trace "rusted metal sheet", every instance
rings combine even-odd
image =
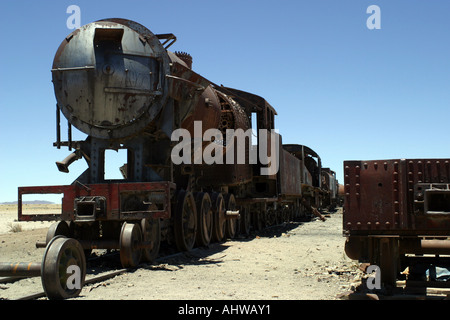
[[[209,85],[202,93],[196,104],[192,109],[190,113],[183,119],[181,127],[189,131],[191,137],[202,138],[204,133],[207,129],[215,129],[219,127],[221,119],[221,114],[220,103],[216,94],[213,88]],[[201,121],[201,125],[202,129],[200,133],[202,136],[198,137],[195,136],[194,125],[196,121]],[[180,110],[180,113],[184,115],[183,110]]]
[[[321,183],[322,189],[324,189],[329,194],[330,200],[333,200],[337,198],[338,192],[338,183],[336,177],[336,173],[329,168],[322,168],[322,185]]]
[[[401,159],[397,160],[357,161],[344,161],[345,198],[344,230],[346,234],[374,234],[417,235],[438,234],[447,235],[450,229],[450,159]]]
[[[269,128],[268,118],[268,114],[271,113],[274,115],[277,115],[276,110],[263,98],[257,95],[243,91],[227,87],[219,86],[215,85],[216,89],[221,91],[228,95],[232,96],[239,104],[241,104],[246,111],[247,115],[253,112],[264,112],[264,127]]]
[[[90,219],[97,220],[141,219],[151,217],[155,218],[157,217],[165,219],[171,217],[170,199],[172,194],[175,189],[175,184],[170,182],[146,182],[142,183],[119,183],[82,185],[78,184],[59,186],[19,187],[18,190],[19,195],[18,200],[18,221],[34,221],[63,220],[68,221],[81,220],[85,221]],[[22,196],[25,194],[63,194],[62,209],[60,215],[54,214],[24,214],[22,206]],[[133,206],[125,204],[130,203],[130,199],[134,200],[152,202],[157,205],[157,209],[147,210],[139,210],[138,205],[136,210],[130,210]],[[76,210],[82,210],[76,205],[81,204],[85,206],[92,203],[92,214],[85,209],[81,212]]]
[[[113,138],[118,139],[128,137],[142,130],[152,122],[167,103],[169,81],[165,76],[171,73],[168,54],[158,38],[146,28],[132,21],[121,19],[109,19],[88,24],[75,31],[62,42],[54,58],[52,70],[55,93],[59,107],[71,124],[83,132],[97,138]]]
[[[170,80],[170,84],[169,88],[171,97],[177,100],[190,100],[194,98],[196,94],[203,92],[207,87],[211,85],[209,81],[189,68],[185,62],[181,58],[175,54],[167,50],[168,57],[169,55],[171,66],[170,73],[165,76]]]
[[[302,183],[306,185],[318,188],[322,187],[321,186],[321,173],[322,169],[321,158],[315,151],[308,147],[303,145],[293,144],[286,144],[282,146],[292,154],[302,161],[301,164],[301,175]]]
[[[280,146],[280,167],[279,171],[280,179],[280,194],[283,195],[287,194],[292,195],[300,196],[302,191],[300,160],[298,159]]]
[[[326,206],[330,209],[333,210],[338,203],[338,182],[336,178],[336,173],[329,168],[322,168],[322,181],[321,185],[322,191],[322,196],[323,200],[322,205]]]
[[[199,185],[204,187],[217,186],[236,186],[250,181],[252,177],[252,168],[250,164],[250,159],[251,137],[246,135],[250,126],[249,120],[247,115],[238,103],[224,93],[215,90],[215,93],[219,100],[221,108],[220,119],[219,123],[216,128],[222,133],[223,141],[215,141],[211,143],[219,144],[222,155],[222,164],[209,164],[203,163],[199,165],[194,169],[201,174],[197,181]],[[204,110],[209,112],[204,114],[204,118],[210,115],[215,116],[215,112],[210,112],[210,110]],[[227,130],[232,130],[233,136],[227,136]]]
[[[254,129],[259,143],[264,143],[266,147],[268,157],[272,160],[271,167],[272,168],[278,167],[278,164],[272,163],[275,161],[275,157],[272,151],[272,146],[271,141],[272,137],[271,133],[274,133],[275,126],[274,119],[277,114],[274,108],[263,98],[257,95],[239,90],[231,88],[215,85],[215,89],[221,92],[236,103],[240,105],[241,113],[248,118],[255,116],[257,126]],[[253,176],[260,176],[259,180],[274,180],[272,181],[265,181],[272,185],[277,178],[275,174],[261,175],[261,169],[269,167],[269,165],[263,165],[258,157],[258,161],[257,165],[253,166]],[[267,138],[264,142],[259,130],[266,130],[267,134]],[[275,133],[275,138],[278,139],[279,135]],[[256,149],[259,155],[259,148],[257,145]],[[281,146],[281,139],[279,143]]]
[[[345,188],[343,184],[339,184],[338,187],[338,196],[340,197],[344,197],[345,195]]]

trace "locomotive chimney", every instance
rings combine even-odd
[[[188,67],[188,68],[192,69],[192,66],[193,60],[191,55],[185,52],[181,52],[177,51],[178,52],[174,52],[176,56],[182,60],[184,62],[185,62]]]

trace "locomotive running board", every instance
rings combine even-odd
[[[142,183],[111,183],[83,185],[79,184],[54,186],[44,186],[22,187],[18,187],[18,221],[47,221],[66,220],[70,221],[76,219],[75,210],[75,199],[82,197],[95,197],[100,196],[106,198],[106,212],[103,213],[102,219],[112,220],[127,219],[158,218],[166,219],[171,217],[170,200],[176,186],[173,182],[144,182]],[[22,198],[26,194],[63,194],[62,206],[60,214],[49,213],[39,214],[24,214]],[[161,202],[164,206],[155,210],[143,211],[133,211],[121,212],[121,196],[125,194],[140,193],[145,193],[156,194],[163,198]]]

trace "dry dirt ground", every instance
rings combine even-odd
[[[95,284],[85,286],[77,300],[282,300],[338,300],[343,298],[347,292],[360,283],[362,274],[356,261],[350,260],[344,253],[344,238],[342,234],[342,208],[337,211],[326,215],[326,221],[316,220],[302,223],[293,222],[269,228],[244,239],[237,239],[213,244],[208,248],[197,248],[188,254],[183,254],[161,259],[155,263]],[[36,222],[15,222],[16,214],[14,206],[0,206],[0,262],[40,262],[44,252],[44,248],[36,249],[35,242],[45,240],[48,223]],[[41,278],[30,278],[11,283],[0,284],[0,299],[12,299],[42,291]],[[120,268],[118,255],[88,266],[88,279],[94,273],[105,270],[102,266],[109,263],[115,268]]]

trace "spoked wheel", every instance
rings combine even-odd
[[[227,218],[225,222],[225,236],[228,238],[234,238],[234,237],[236,233],[237,219],[233,218]],[[225,199],[225,204],[226,210],[231,211],[236,211],[236,202],[235,198],[233,194],[226,194]]]
[[[212,235],[214,241],[222,241],[225,235],[225,205],[223,196],[219,193],[213,193],[211,198],[213,207],[213,230]]]
[[[276,212],[273,207],[267,207],[266,214],[266,222],[267,226],[271,226],[275,224],[276,222]]]
[[[292,209],[290,207],[286,206],[285,205],[282,209],[282,214],[283,222],[289,222],[291,221],[291,217]]]
[[[183,251],[188,251],[192,249],[195,243],[197,227],[197,215],[195,203],[192,193],[181,190],[178,194],[177,198],[177,202],[174,215],[174,227],[175,239],[178,250]]]
[[[260,211],[259,216],[261,219],[262,230],[268,226],[268,217],[267,206],[264,205],[263,207],[262,205]]]
[[[81,223],[70,222],[69,227],[70,227],[71,237],[80,240],[94,241],[99,239],[100,233],[100,221],[94,221],[93,223],[79,222]],[[85,256],[88,257],[92,252],[92,248],[89,247],[84,249]]]
[[[78,241],[74,239],[61,236],[56,236],[51,239],[46,248],[42,262],[41,269],[41,278],[43,287],[46,294],[49,299],[65,299],[78,296],[84,284],[86,272],[86,261],[83,249]]]
[[[252,212],[252,223],[256,231],[261,231],[263,228],[263,219],[261,213],[255,210],[255,211]]]
[[[69,226],[66,221],[59,221],[51,224],[47,232],[46,239],[46,244],[48,244],[53,237],[60,235],[67,237],[70,237],[70,230]]]
[[[280,207],[279,206],[277,210],[275,210],[276,217],[275,215],[275,218],[276,224],[278,225],[284,222],[285,222],[286,219],[285,218],[283,208],[284,210],[284,206]]]
[[[120,260],[123,267],[125,268],[138,266],[141,260],[142,254],[142,249],[138,247],[142,240],[142,235],[141,228],[139,224],[131,223],[124,222],[121,231],[119,243],[120,251]]]
[[[240,210],[240,218],[238,221],[240,225],[240,230],[241,234],[246,235],[250,234],[251,217],[249,208],[245,207],[241,207]]]
[[[196,196],[196,206],[198,218],[197,223],[197,229],[196,244],[199,246],[206,246],[210,243],[212,235],[213,226],[212,215],[212,206],[211,199],[208,193],[199,192]]]
[[[159,252],[160,246],[160,218],[154,219],[141,219],[141,226],[143,237],[144,242],[149,243],[149,246],[145,247],[142,251],[142,261],[149,262],[153,262],[157,257]]]

